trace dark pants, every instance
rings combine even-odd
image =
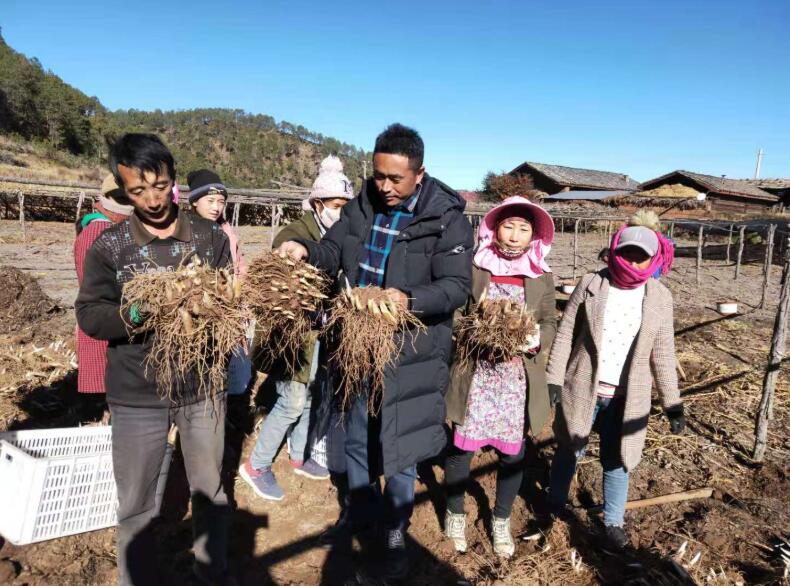
[[[521,485],[523,477],[526,442],[522,442],[521,448],[518,454],[512,455],[499,454],[496,489],[496,497],[493,515],[498,518],[510,518],[512,507]],[[453,446],[448,454],[445,465],[445,485],[447,493],[447,505],[450,512],[457,514],[464,514],[464,499],[470,474],[471,462],[475,452],[461,450]]]
[[[210,574],[225,572],[227,567],[227,539],[229,516],[228,500],[221,484],[220,474],[224,445],[225,397],[213,408],[203,402],[178,408],[142,408],[111,405],[114,472],[119,502],[117,535],[119,584],[123,586],[157,584],[161,582],[156,566],[157,551],[152,532],[152,521],[156,515],[155,492],[166,448],[168,432],[171,422],[177,425],[192,497],[194,552],[196,564]]]
[[[380,422],[378,418],[368,418],[367,397],[359,397],[354,402],[348,414],[345,449],[346,453],[348,484],[350,495],[350,521],[355,528],[382,521],[385,528],[406,530],[413,510],[416,473],[416,464],[394,475],[386,478],[383,496],[378,478],[381,473],[382,465],[382,448],[380,440]]]

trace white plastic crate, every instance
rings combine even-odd
[[[0,534],[14,544],[21,545],[113,526],[117,520],[117,496],[112,464],[111,426],[89,426],[89,427],[34,430],[0,433]]]

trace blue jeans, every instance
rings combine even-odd
[[[603,469],[604,525],[623,527],[625,507],[628,491],[629,475],[623,466],[620,454],[620,449],[625,401],[624,397],[598,398],[593,415],[593,429],[599,432],[600,440],[600,459]],[[565,507],[571,482],[575,471],[577,462],[584,454],[584,446],[575,452],[567,446],[558,445],[551,468],[550,477],[549,504],[554,512],[558,513]]]
[[[248,355],[243,346],[238,346],[233,352],[228,363],[228,374],[227,381],[228,395],[241,395],[245,393],[252,377],[252,364]]]
[[[417,476],[416,464],[392,476],[385,478],[385,486],[382,494],[378,476],[381,465],[380,425],[378,419],[368,417],[367,397],[360,396],[353,403],[347,415],[346,440],[346,468],[350,498],[349,514],[352,525],[358,527],[381,521],[387,530],[398,529],[406,531],[414,506],[415,481]]]
[[[259,469],[271,466],[286,435],[290,432],[290,458],[295,461],[304,461],[307,457],[307,446],[312,398],[311,388],[316,376],[318,364],[318,344],[316,344],[311,365],[308,384],[303,384],[292,380],[276,381],[275,385],[278,396],[274,406],[262,424],[257,440],[250,457],[252,468]]]

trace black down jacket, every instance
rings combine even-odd
[[[466,302],[471,288],[473,229],[463,214],[465,203],[456,192],[439,181],[425,175],[413,220],[397,237],[387,261],[384,286],[399,289],[411,297],[411,310],[427,327],[427,331],[416,336],[412,345],[409,335],[394,366],[386,369],[381,416],[381,441],[384,476],[391,476],[414,464],[437,455],[446,444],[444,394],[448,386],[453,312]],[[369,179],[359,195],[343,207],[341,217],[319,243],[298,240],[310,250],[309,262],[334,276],[341,268],[352,284],[357,282],[358,268],[375,215],[374,206],[380,206],[374,182]]]

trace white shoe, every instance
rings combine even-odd
[[[467,543],[465,533],[465,514],[457,514],[447,511],[445,518],[445,533],[446,537],[452,540],[456,551],[464,554],[467,550]]]
[[[495,553],[502,557],[511,558],[515,551],[515,544],[512,537],[510,529],[510,518],[501,518],[493,517],[492,525],[493,547]]]

